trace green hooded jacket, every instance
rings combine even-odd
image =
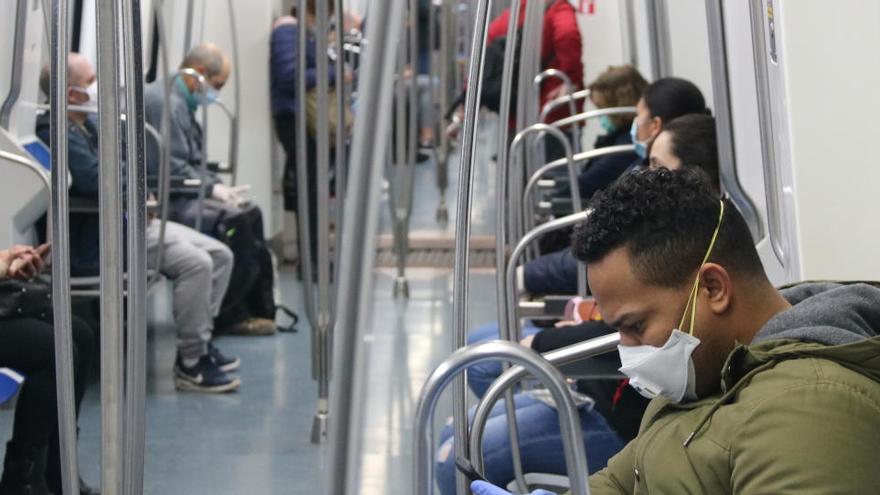
[[[880,290],[869,285],[808,284],[782,292],[794,306],[774,317],[762,328],[749,346],[739,345],[728,357],[722,372],[720,393],[690,403],[675,404],[661,397],[652,401],[643,417],[639,435],[590,480],[592,494],[799,494],[880,494],[880,300]]]

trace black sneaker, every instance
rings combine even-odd
[[[229,376],[218,367],[210,356],[206,354],[200,358],[194,366],[189,368],[183,365],[179,357],[174,365],[175,379],[175,385],[178,390],[208,393],[223,393],[237,390],[240,386],[240,380],[236,377]]]
[[[208,354],[216,365],[224,372],[231,372],[239,369],[241,361],[237,356],[225,356],[212,342],[208,342]]]

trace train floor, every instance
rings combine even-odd
[[[146,426],[145,494],[318,494],[330,467],[324,464],[325,447],[310,444],[310,432],[316,404],[317,387],[311,377],[310,334],[301,305],[302,286],[290,265],[281,267],[281,298],[301,315],[298,333],[284,333],[271,337],[219,337],[216,343],[223,351],[242,358],[240,392],[226,395],[204,395],[174,391],[172,371],[175,349],[175,334],[166,297],[156,297],[152,303],[148,350]],[[394,269],[379,268],[374,283],[368,389],[363,395],[367,401],[362,443],[360,487],[363,495],[411,494],[413,416],[417,397],[427,376],[451,351],[452,271],[448,268],[410,268],[407,273],[411,292],[409,300],[393,298]],[[451,218],[447,227],[439,227],[434,219],[437,196],[433,163],[420,164],[416,171],[412,232],[450,235],[454,227],[457,180],[457,155],[450,159],[450,186],[447,195]],[[495,121],[490,119],[481,129],[475,173],[474,235],[491,234],[494,222],[492,153]],[[80,471],[94,485],[100,480],[100,411],[98,381],[93,383],[84,401],[80,421]],[[476,269],[471,271],[471,294],[476,294],[469,309],[469,321],[474,325],[495,319],[494,270]],[[0,439],[10,437],[12,411],[0,410]],[[437,431],[452,409],[447,392],[436,412]],[[382,210],[381,232],[391,233],[387,205]]]

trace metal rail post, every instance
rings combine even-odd
[[[330,194],[330,154],[328,104],[329,82],[329,63],[327,55],[328,39],[328,3],[323,1],[316,4],[315,44],[316,48],[316,94],[317,100],[316,143],[317,163],[316,174],[317,202],[316,206],[317,238],[317,316],[315,337],[317,341],[318,401],[317,410],[314,418],[311,438],[313,443],[322,443],[326,440],[330,373],[330,334],[332,327],[330,304],[329,206]]]
[[[467,335],[468,274],[471,225],[471,205],[473,190],[473,165],[476,158],[476,149],[475,145],[480,96],[482,89],[482,76],[485,59],[485,43],[488,27],[488,11],[491,5],[491,0],[478,0],[476,7],[470,60],[467,79],[471,87],[466,96],[465,107],[465,115],[461,148],[456,221],[456,230],[455,259],[453,277],[453,351],[466,345]],[[466,377],[462,375],[456,379],[453,388],[453,406],[455,455],[467,456]],[[456,473],[457,494],[468,494],[468,481],[462,473]]]
[[[143,492],[145,441],[146,345],[147,254],[146,249],[146,185],[143,83],[141,20],[141,0],[122,0],[121,4],[123,57],[124,62],[123,85],[118,92],[124,94],[126,105],[126,127],[127,209],[127,264],[128,275],[127,288],[127,320],[125,372],[125,408],[124,421],[127,433],[124,444],[123,460],[124,494],[135,495]]]
[[[99,209],[100,235],[100,269],[101,359],[102,451],[102,490],[107,493],[124,493],[124,445],[123,410],[124,404],[123,313],[124,295],[123,272],[123,213],[119,199],[122,195],[120,167],[120,109],[117,80],[119,69],[117,34],[119,30],[119,3],[112,0],[96,1],[98,42],[97,61],[99,112],[99,146],[100,180]]]
[[[448,358],[431,374],[423,388],[417,405],[414,432],[414,446],[413,455],[415,470],[412,494],[417,495],[429,495],[433,488],[433,436],[431,432],[433,414],[440,395],[449,382],[469,366],[483,362],[501,359],[519,364],[539,379],[549,390],[556,404],[562,436],[567,471],[571,480],[571,493],[578,495],[590,494],[587,477],[588,469],[579,416],[563,375],[549,363],[532,350],[511,342],[495,341],[471,346],[458,350]]]
[[[352,147],[351,183],[361,186],[351,188],[349,197],[345,203],[345,220],[341,240],[341,263],[338,271],[339,295],[336,331],[334,336],[333,383],[331,397],[328,461],[326,493],[337,495],[353,495],[360,492],[359,470],[364,412],[367,362],[365,337],[371,324],[371,304],[376,235],[381,192],[381,180],[387,153],[385,142],[391,127],[391,109],[395,52],[400,30],[385,28],[403,23],[404,3],[371,1],[368,17],[375,19],[384,18],[388,24],[372,23],[367,27],[369,44],[365,49],[359,87],[359,111],[355,119]]]
[[[236,17],[234,6],[235,4],[234,0],[229,0],[227,2],[231,42],[232,74],[234,90],[233,92],[234,110],[231,115],[229,151],[229,161],[228,165],[231,172],[231,183],[233,186],[237,185],[238,169],[238,156],[240,131],[241,87],[240,66]]]
[[[62,484],[64,493],[74,493],[78,488],[78,474],[74,388],[73,350],[70,299],[69,215],[68,200],[68,147],[67,86],[69,39],[69,2],[65,0],[53,0],[52,6],[50,42],[51,58],[51,143],[52,180],[50,222],[52,229],[52,288],[57,407],[61,460]]]

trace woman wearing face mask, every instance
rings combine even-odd
[[[631,143],[635,144],[638,160],[625,167],[614,170],[617,175],[609,174],[599,174],[598,167],[587,166],[579,179],[582,195],[585,200],[590,198],[597,191],[603,189],[618,179],[621,174],[647,164],[648,150],[655,139],[669,122],[681,116],[689,114],[709,114],[703,95],[693,83],[683,79],[671,77],[660,79],[648,85],[642,93],[636,105],[637,113],[630,126]],[[525,290],[533,295],[556,294],[575,294],[577,290],[577,264],[571,255],[567,246],[559,246],[559,251],[543,250],[552,252],[527,263],[523,269],[523,282]],[[606,176],[597,178],[590,174]]]

